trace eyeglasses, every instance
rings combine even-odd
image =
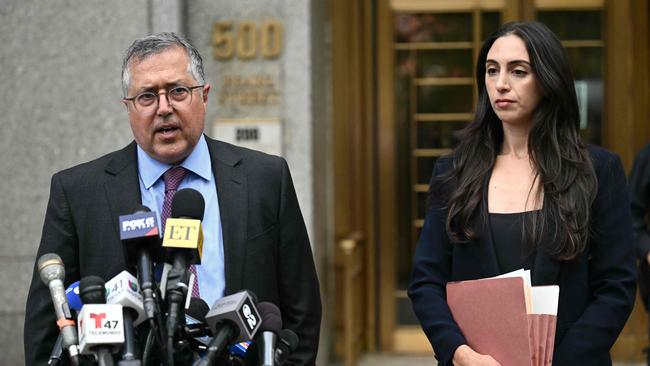
[[[143,114],[148,115],[154,114],[158,108],[160,95],[165,95],[168,104],[173,107],[182,107],[191,104],[193,89],[201,88],[205,85],[199,85],[190,87],[177,85],[166,89],[165,93],[160,93],[153,91],[145,91],[138,94],[134,97],[128,98],[123,98],[123,100],[132,102],[136,111]]]

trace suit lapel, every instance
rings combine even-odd
[[[550,240],[553,240],[550,234],[556,230],[555,223],[550,223],[552,220],[547,220],[551,226],[545,227],[541,238],[540,245],[536,250],[536,254],[534,262],[534,267],[532,273],[532,285],[552,285],[557,284],[561,266],[559,261],[550,257],[543,248],[544,244]],[[549,205],[548,196],[545,194],[543,205]]]
[[[215,177],[219,204],[220,215],[223,237],[224,260],[226,283],[225,293],[229,294],[243,286],[243,280],[247,219],[248,212],[247,187],[246,177],[243,173],[241,165],[241,157],[225,144],[211,139],[206,136],[211,157],[213,173]]]
[[[558,279],[560,271],[560,262],[550,257],[542,250],[538,247],[536,254],[533,271],[532,272],[532,285],[553,285],[558,284]]]
[[[138,181],[137,164],[136,143],[133,142],[123,149],[115,153],[104,169],[107,174],[107,178],[104,187],[109,207],[110,219],[113,224],[115,230],[119,238],[119,215],[132,214],[134,210],[141,202],[141,195]]]

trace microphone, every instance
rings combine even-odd
[[[258,309],[262,317],[262,332],[256,338],[256,342],[258,346],[258,355],[260,362],[259,364],[265,366],[275,366],[275,357],[277,338],[277,333],[282,327],[282,322],[280,310],[275,304],[268,302],[263,302],[258,305]]]
[[[127,263],[131,264],[137,263],[139,283],[142,290],[142,302],[146,319],[153,319],[155,315],[154,282],[152,270],[152,261],[162,262],[159,232],[157,221],[156,213],[151,211],[147,206],[140,206],[135,210],[135,214],[119,216],[120,238],[123,244],[127,258]]]
[[[228,364],[231,366],[242,366],[246,365],[245,360],[246,354],[249,347],[251,347],[252,341],[247,341],[245,342],[235,343],[228,348],[229,353],[228,358]]]
[[[260,332],[255,338],[255,342],[250,351],[246,353],[246,364],[269,366],[275,366],[276,348],[278,341],[278,333],[282,327],[282,322],[280,310],[275,304],[268,302],[263,302],[257,305],[262,321]]]
[[[68,306],[71,310],[72,318],[77,320],[77,315],[82,306],[81,300],[79,296],[79,281],[76,281],[69,286],[65,291]],[[63,349],[63,335],[60,333],[53,347],[48,363],[48,365],[58,365],[61,361],[61,357]]]
[[[173,264],[179,255],[188,260],[188,264],[200,264],[203,241],[203,236],[201,224],[204,214],[205,202],[200,192],[190,188],[178,190],[173,198],[171,206],[171,215],[167,220],[165,226],[165,231],[162,244],[163,248],[168,248],[167,255],[167,261]]]
[[[208,347],[206,354],[196,365],[205,366],[212,365],[215,359],[223,354],[226,350],[227,345],[237,342],[243,342],[252,339],[260,327],[261,319],[256,307],[250,294],[246,291],[242,291],[231,295],[227,296],[217,300],[206,316],[206,320],[214,336]]]
[[[65,277],[65,269],[61,259],[57,254],[49,253],[41,256],[37,262],[37,267],[41,279],[49,289],[55,311],[60,332],[62,336],[62,347],[67,350],[73,365],[78,366],[80,363],[77,333],[75,325],[67,300],[64,289],[63,281]]]
[[[191,317],[197,321],[202,322],[200,323],[205,323],[206,316],[209,311],[209,307],[205,301],[200,298],[193,297],[190,299],[190,303],[186,313],[187,313],[187,316]]]
[[[189,346],[195,354],[201,354],[206,351],[208,344],[210,343],[212,334],[206,322],[205,317],[209,310],[207,303],[199,298],[191,297],[185,315],[185,320],[184,333],[185,339],[189,342]]]
[[[83,305],[79,293],[79,287],[80,281],[76,281],[67,287],[66,291],[65,289],[66,296],[70,309],[73,310],[73,317],[76,318]]]
[[[179,320],[183,315],[183,309],[181,305],[185,299],[188,291],[188,269],[190,264],[200,264],[203,240],[201,221],[203,217],[205,203],[201,194],[193,189],[181,189],[174,195],[171,206],[171,217],[166,221],[162,247],[168,248],[168,261],[173,262],[167,278],[166,299],[168,303],[168,315],[166,325],[168,337],[173,337],[179,325]]]
[[[60,333],[57,338],[54,345],[47,364],[50,365],[59,365],[61,362],[61,357],[63,349],[63,335]]]
[[[134,332],[134,328],[141,323],[146,320],[142,297],[138,290],[138,284],[136,279],[129,271],[124,270],[106,283],[106,304],[118,304],[122,306],[124,325],[124,346],[122,354],[122,360],[117,364],[121,366],[140,366],[141,362],[136,358],[136,345]]]
[[[186,336],[190,338],[200,338],[210,335],[210,330],[206,323],[206,316],[209,310],[207,303],[200,298],[192,297],[185,315],[186,322],[185,331]],[[204,343],[202,339],[197,339],[198,341],[207,345],[208,341]]]
[[[82,354],[90,354],[94,355],[100,366],[113,366],[113,361],[111,352],[111,348],[117,347],[123,343],[125,339],[124,332],[122,305],[116,304],[106,304],[106,289],[104,280],[100,277],[96,276],[89,276],[81,279],[80,284],[80,292],[82,300],[84,304],[79,315],[79,329],[80,349]]]
[[[287,359],[294,350],[298,347],[299,339],[296,333],[289,329],[281,329],[278,334],[279,341],[277,344],[277,348],[275,354],[275,360],[277,365],[282,365]]]

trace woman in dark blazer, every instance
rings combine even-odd
[[[573,79],[566,53],[556,36],[542,23],[507,23],[486,40],[478,56],[476,70],[479,97],[474,119],[461,133],[459,144],[450,155],[439,159],[434,168],[429,194],[428,211],[415,255],[413,275],[409,293],[416,313],[441,365],[500,365],[489,355],[480,355],[468,346],[447,305],[445,292],[446,282],[491,277],[520,268],[531,269],[533,285],[559,284],[560,294],[553,365],[612,365],[609,352],[633,308],[635,292],[635,269],[630,211],[624,172],[619,157],[601,148],[584,145],[579,136],[579,115]]]

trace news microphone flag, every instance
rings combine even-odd
[[[125,307],[131,308],[137,312],[137,317],[134,321],[133,326],[136,326],[143,322],[146,318],[143,305],[143,300],[137,280],[132,274],[125,270],[106,282],[106,304],[119,304]]]
[[[119,346],[124,343],[124,335],[123,310],[121,305],[113,304],[85,304],[80,312],[78,319],[78,329],[80,354],[94,354],[93,347],[98,346]]]
[[[239,337],[232,342],[242,342],[250,340],[254,337],[261,324],[261,317],[255,306],[249,292],[243,291],[237,293],[218,299],[206,316],[206,322],[214,334],[219,323],[225,321],[229,321],[238,326],[239,330]]]
[[[166,248],[189,249],[195,249],[196,257],[192,262],[196,264],[200,264],[203,242],[203,237],[201,221],[196,219],[168,218],[166,222],[162,246]]]
[[[229,352],[233,355],[243,358],[246,356],[246,353],[250,346],[252,342],[253,341],[244,341],[246,342],[242,342],[236,343],[234,344],[229,347]]]
[[[65,291],[68,302],[70,309],[77,311],[81,310],[83,304],[80,297],[79,291],[79,287],[80,281],[76,281],[70,285]]]
[[[137,238],[150,237],[159,237],[159,232],[157,223],[156,212],[143,212],[127,215],[119,216],[120,238],[123,241]]]

